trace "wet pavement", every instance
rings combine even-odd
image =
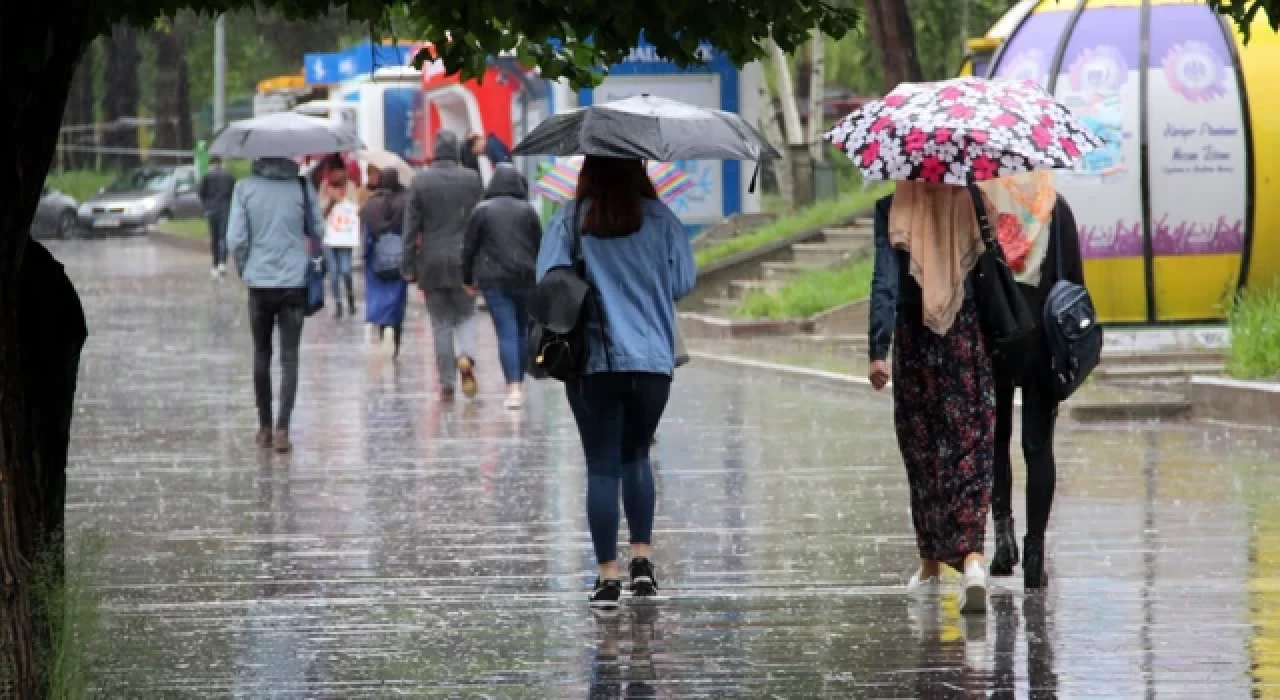
[[[102,643],[95,653],[94,683],[105,698],[619,697],[1270,697],[1280,690],[1280,440],[1265,432],[1195,424],[1062,426],[1059,439],[1059,488],[1050,537],[1050,589],[1024,597],[1019,579],[996,580],[985,618],[962,619],[952,598],[912,604],[899,587],[915,566],[905,478],[896,450],[887,398],[698,362],[680,371],[656,450],[659,511],[655,539],[659,578],[673,599],[654,609],[624,609],[615,619],[594,618],[583,602],[594,569],[585,521],[582,456],[566,404],[556,384],[535,384],[523,413],[504,411],[492,334],[485,323],[481,400],[449,407],[436,402],[426,327],[416,295],[402,359],[393,364],[351,320],[312,319],[305,329],[293,456],[263,455],[251,445],[255,424],[243,290],[236,282],[210,283],[205,257],[135,239],[55,245],[84,298],[92,334],[85,352],[69,479],[69,525],[103,544],[92,582],[104,597]]]

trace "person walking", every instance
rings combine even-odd
[[[297,390],[300,343],[306,308],[306,275],[312,252],[321,250],[319,232],[324,223],[317,193],[299,174],[297,163],[285,158],[264,158],[254,161],[251,177],[238,183],[234,189],[228,228],[228,245],[241,276],[249,290],[249,319],[254,348],[254,385],[259,418],[257,445],[284,453],[292,451],[289,428]],[[270,372],[273,332],[279,328],[282,375],[278,415],[272,435],[272,388]]]
[[[322,199],[325,218],[324,240],[334,304],[334,317],[340,319],[343,315],[342,290],[345,286],[349,314],[355,316],[355,299],[353,279],[353,253],[360,237],[359,210],[351,198],[352,191],[345,170],[331,169],[327,176]]]
[[[227,252],[227,229],[233,191],[236,184],[236,177],[226,170],[220,157],[215,156],[211,161],[210,170],[206,173],[199,186],[198,193],[208,225],[212,258],[211,275],[215,280],[225,276]]]
[[[1026,496],[1027,529],[1022,552],[1024,588],[1037,590],[1047,584],[1044,566],[1044,540],[1055,490],[1056,472],[1053,443],[1058,408],[1046,338],[1042,330],[1032,336],[1025,357],[1015,365],[996,363],[995,372],[997,411],[992,512],[995,529],[996,550],[989,569],[993,576],[1011,576],[1019,558],[1011,501],[1012,481],[1011,445],[1015,388],[1022,387],[1022,449],[1027,471]],[[1001,246],[1036,320],[1043,319],[1047,295],[1060,278],[1084,286],[1083,266],[1074,214],[1065,199],[1055,191],[1052,172],[1038,172],[984,183],[983,188],[993,204]]]
[[[536,210],[528,200],[528,187],[524,178],[513,165],[506,163],[497,167],[485,194],[485,200],[473,211],[467,228],[462,257],[463,283],[474,294],[477,287],[482,291],[498,338],[501,363],[509,394],[503,405],[509,409],[520,409],[523,404],[523,383],[528,357],[528,296],[535,283],[536,261],[542,234],[541,223]]]
[[[379,188],[380,183],[381,171],[376,165],[369,163],[366,168],[364,184],[358,191],[357,198],[357,202],[362,211],[368,201]]]
[[[896,193],[877,202],[874,223],[875,251],[869,331],[870,362],[869,377],[873,387],[880,391],[893,377],[894,418],[898,442],[908,475],[912,517],[921,564],[907,585],[911,593],[935,593],[940,587],[940,564],[947,564],[965,574],[961,610],[969,614],[986,610],[986,578],[983,553],[993,467],[996,408],[993,376],[975,302],[971,274],[983,248],[970,194],[965,188],[908,181],[897,183]],[[893,346],[892,373],[885,357]]]
[[[476,377],[476,298],[463,287],[461,257],[467,223],[472,211],[483,197],[484,189],[479,173],[459,165],[460,151],[457,135],[443,129],[436,137],[433,164],[414,176],[406,203],[403,233],[407,237],[403,270],[407,281],[416,281],[424,295],[432,326],[432,333],[442,401],[453,399],[460,380],[462,393],[469,398],[475,397],[478,389]]]
[[[597,292],[603,317],[590,324],[586,373],[565,388],[583,446],[587,467],[587,516],[599,573],[588,603],[597,608],[617,608],[622,592],[617,550],[620,490],[630,536],[630,588],[637,601],[657,597],[658,585],[652,560],[651,540],[656,498],[649,454],[651,441],[667,404],[675,362],[675,302],[693,289],[697,269],[683,225],[673,212],[660,201],[640,161],[585,156],[575,201],[562,209],[549,226],[536,262],[539,280],[551,269],[570,265],[576,236],[580,233],[586,277]]]
[[[401,276],[389,277],[378,273],[374,260],[378,241],[383,236],[401,236],[408,193],[399,181],[399,175],[393,168],[377,174],[377,188],[366,203],[360,214],[361,226],[364,233],[366,322],[377,328],[379,339],[383,339],[388,329],[392,332],[393,358],[398,357],[401,345],[403,324],[407,302],[407,283]]]

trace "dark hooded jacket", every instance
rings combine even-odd
[[[511,164],[502,164],[496,168],[483,201],[472,213],[466,233],[462,259],[464,283],[486,289],[520,289],[533,287],[536,282],[536,261],[542,234],[541,222],[535,209],[529,202],[527,184],[522,174]]]
[[[413,277],[423,291],[458,288],[463,284],[461,261],[463,242],[469,216],[485,194],[480,174],[459,165],[460,148],[456,134],[443,130],[437,136],[432,164],[413,178],[406,205],[403,233],[406,237],[405,272]]]
[[[400,232],[403,225],[408,193],[399,181],[399,175],[395,169],[389,168],[380,172],[379,186],[370,197],[361,212],[361,220],[365,229],[372,238],[388,231]]]

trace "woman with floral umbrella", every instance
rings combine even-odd
[[[946,564],[964,573],[961,608],[966,614],[986,611],[986,573],[983,552],[995,458],[996,394],[992,364],[980,322],[972,275],[984,247],[970,188],[980,181],[1043,169],[1069,167],[1085,152],[1101,144],[1067,110],[1033,84],[999,83],[969,78],[930,84],[906,84],[844,118],[826,136],[849,155],[868,180],[898,180],[896,193],[877,202],[874,228],[875,254],[870,321],[870,382],[879,391],[893,378],[895,427],[908,478],[920,566],[907,585],[912,594],[936,594],[940,589],[940,566]],[[893,346],[893,370],[886,361]]]

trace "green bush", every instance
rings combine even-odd
[[[775,319],[806,318],[820,312],[869,297],[874,260],[864,259],[841,268],[812,270],[801,274],[776,292],[754,292],[747,297],[736,311],[737,315],[750,318],[766,318]]]
[[[1232,305],[1229,315],[1229,322],[1231,333],[1231,346],[1227,369],[1232,376],[1242,379],[1263,379],[1280,378],[1280,286],[1269,290],[1249,291],[1243,292]]]
[[[889,192],[889,187],[881,185],[829,200],[816,203],[755,231],[737,236],[696,253],[696,260],[699,267],[704,267],[715,261],[746,251],[752,250],[807,230],[835,224],[872,207],[875,201]]]
[[[47,179],[49,186],[74,198],[81,203],[95,196],[99,190],[109,184],[115,177],[115,173],[104,171],[82,170],[50,172]]]

